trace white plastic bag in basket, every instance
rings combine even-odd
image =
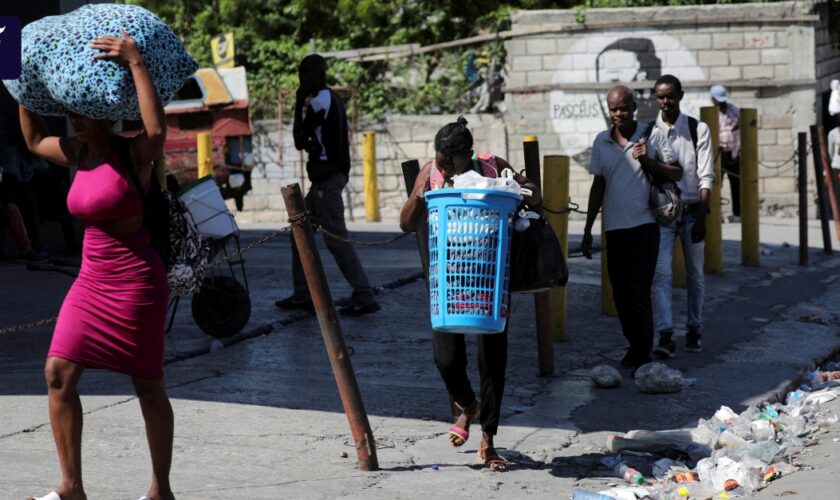
[[[454,176],[452,185],[456,188],[465,188],[494,190],[510,192],[522,196],[532,195],[531,190],[521,187],[514,178],[514,172],[507,168],[502,171],[502,176],[495,178],[485,177],[472,170],[468,171],[463,174]]]

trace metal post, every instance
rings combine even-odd
[[[562,210],[569,205],[569,194],[570,158],[566,156],[544,156],[544,171],[545,177],[543,195],[545,205],[555,210]],[[566,287],[549,290],[551,328],[554,340],[563,340],[566,335]],[[568,212],[561,214],[547,212],[546,215],[559,241],[564,258],[568,259]]]
[[[709,206],[710,212],[706,218],[706,232],[704,254],[704,271],[709,274],[723,275],[722,218],[721,211],[721,183],[722,179],[719,136],[719,109],[715,106],[701,107],[701,119],[709,128],[711,143],[711,150],[714,160],[715,180],[710,193]]]
[[[424,209],[424,211],[415,233],[416,237],[426,284],[428,285],[428,274],[429,260],[428,237],[427,212]],[[408,160],[401,164],[405,183],[407,196],[411,196],[412,190],[420,170],[419,160]]]
[[[314,238],[312,227],[308,219],[293,227],[292,231],[315,309],[344,409],[348,419],[357,451],[359,470],[372,471],[378,470],[375,442],[361,395],[343,337],[341,328]],[[290,220],[300,217],[307,211],[299,184],[293,184],[282,187],[281,191]]]
[[[197,167],[198,169],[197,178],[202,178],[213,174],[212,159],[212,146],[211,135],[208,133],[199,133],[197,136]]]
[[[540,376],[553,376],[554,370],[553,340],[551,326],[551,300],[548,292],[538,292],[534,294],[535,317],[536,316],[539,371]],[[523,147],[526,177],[535,183],[538,187],[542,188],[539,151],[539,143],[536,136],[529,135],[523,138]]]
[[[377,222],[381,221],[379,206],[377,178],[375,138],[375,132],[364,132],[363,138],[364,146],[363,144],[364,186],[366,220],[369,222]]]
[[[741,247],[742,265],[747,266],[760,266],[759,211],[758,164],[757,109],[741,108],[740,113],[741,149],[740,153],[741,169],[741,183],[742,221],[741,225],[742,235]]]
[[[797,149],[798,159],[798,182],[799,204],[799,265],[808,265],[809,261],[808,246],[808,213],[807,190],[807,137],[805,132],[799,132]]]
[[[828,191],[830,204],[832,210],[835,227],[838,239],[840,239],[840,202],[837,198],[837,193],[834,187],[834,182],[832,170],[827,150],[826,139],[826,134],[822,125],[817,125],[817,140],[820,162],[823,168],[825,188]]]
[[[823,244],[825,254],[832,254],[833,252],[828,220],[828,211],[823,174],[822,157],[819,145],[820,128],[814,124],[810,129],[812,148],[813,163],[815,174],[815,182],[816,186],[818,207],[821,225]]]

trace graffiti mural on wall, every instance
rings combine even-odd
[[[664,74],[672,74],[684,81],[697,81],[706,79],[693,54],[674,37],[657,30],[623,30],[594,33],[580,37],[561,58],[552,83],[567,84],[649,81],[654,81]],[[559,137],[561,152],[570,156],[583,167],[587,167],[592,142],[597,134],[609,125],[609,121],[605,99],[607,90],[555,90],[550,93],[550,118]],[[637,120],[649,121],[654,120],[658,111],[652,89],[637,91]],[[698,116],[700,106],[710,105],[706,91],[701,90],[686,90],[681,109],[689,115]]]

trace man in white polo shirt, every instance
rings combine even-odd
[[[660,228],[660,239],[659,254],[653,286],[654,327],[660,338],[652,355],[661,358],[670,358],[674,356],[676,345],[673,339],[674,330],[672,308],[672,263],[674,243],[678,236],[682,242],[687,280],[687,312],[686,333],[684,350],[691,352],[701,352],[702,312],[704,297],[704,240],[710,193],[714,180],[713,160],[709,130],[706,124],[680,112],[680,103],[683,93],[680,81],[672,75],[664,75],[655,82],[654,90],[660,110],[654,126],[666,136],[669,144],[683,170],[682,180],[678,183],[684,208],[681,217],[672,226]]]
[[[594,176],[589,198],[586,223],[581,248],[583,254],[590,259],[592,254],[592,227],[603,202],[603,216],[608,254],[608,271],[616,307],[624,335],[630,346],[621,361],[623,367],[635,369],[649,361],[653,342],[653,323],[651,301],[651,289],[659,247],[659,228],[650,205],[650,184],[646,175],[654,173],[673,181],[678,181],[682,176],[682,168],[677,164],[671,164],[674,158],[664,137],[655,131],[645,139],[646,124],[635,122],[636,104],[632,90],[622,84],[612,88],[607,97],[607,104],[612,127],[598,134],[593,143],[589,170]]]

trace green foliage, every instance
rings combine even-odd
[[[256,118],[276,117],[279,93],[293,96],[297,85],[297,64],[309,52],[312,39],[318,52],[416,43],[427,45],[510,29],[509,12],[520,9],[575,8],[579,22],[585,22],[585,10],[589,8],[718,3],[730,3],[730,0],[440,0],[434,1],[400,0],[117,0],[142,6],[157,14],[180,36],[190,54],[204,67],[212,67],[211,38],[225,32],[234,32],[236,63],[247,69],[252,115]],[[492,63],[501,68],[505,60],[504,45],[498,42],[479,47],[464,47],[385,62],[354,62],[330,60],[329,84],[354,87],[357,97],[355,111],[374,116],[390,113],[459,113],[471,108],[473,98],[464,68],[471,56],[482,68]]]

